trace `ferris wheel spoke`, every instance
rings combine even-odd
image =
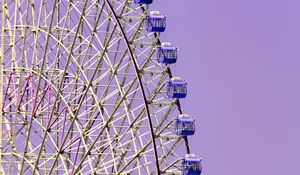
[[[135,159],[136,161],[136,157],[137,159],[143,151],[144,152],[147,148],[152,142],[150,141],[146,144],[145,144],[143,148],[138,152],[134,155],[132,157],[122,168],[117,174],[121,174]]]
[[[62,87],[63,80],[66,74],[66,73],[70,59],[72,54],[71,54],[69,54],[67,60],[66,64],[66,68],[63,73],[61,82],[59,86],[57,94],[55,98],[54,105],[56,104],[60,93],[60,87]],[[39,164],[39,158],[41,154],[42,150],[43,149],[40,149],[39,154],[38,152],[37,160],[35,164],[36,165],[34,169],[33,170],[33,174],[35,173],[37,165]],[[55,0],[53,7],[51,21],[52,21],[54,15],[54,11],[56,4],[57,1]],[[46,131],[43,137],[43,140],[41,144],[41,147],[42,148],[45,142],[46,136]],[[53,113],[55,108],[54,107],[49,117],[50,119],[49,121],[52,119]],[[83,7],[83,13],[81,15],[81,19],[84,14],[85,9],[86,5],[86,2],[85,5]],[[74,47],[75,42],[73,42],[72,46],[71,47],[71,53]],[[79,25],[80,27],[82,19],[81,21],[80,19],[77,30],[79,30]],[[77,33],[76,33],[73,41],[77,38]],[[50,123],[48,121],[48,127]],[[49,29],[50,30],[51,26]]]
[[[25,144],[25,146],[24,150],[25,150],[23,155],[23,159],[21,164],[21,168],[20,172],[22,172],[23,171],[24,163],[25,160],[24,159],[26,156],[28,143],[29,141],[29,139],[31,128],[33,122],[32,118],[30,121],[27,137]],[[41,76],[38,81],[38,86],[36,94],[36,96],[34,104],[36,104],[37,97],[40,84]],[[49,30],[51,29],[53,18],[53,14],[51,18]],[[44,65],[44,61],[43,62],[40,70],[40,74],[42,73],[42,69]],[[49,34],[47,37],[47,41],[49,41]],[[55,8],[55,5],[53,5],[53,12]],[[47,49],[48,42],[46,42],[47,44],[46,43],[46,47]],[[45,52],[44,50],[44,57],[45,57],[46,50]],[[56,0],[54,2],[54,4],[56,4]],[[34,107],[33,110],[34,112]],[[46,59],[42,59],[44,60]]]
[[[76,109],[79,110],[80,106]],[[86,55],[85,53],[84,58]],[[69,98],[71,97],[70,95]],[[99,18],[98,17],[98,19],[99,19]],[[97,19],[97,21],[98,21],[98,20]],[[96,25],[95,24],[95,26],[96,26]],[[94,34],[93,35],[94,37]],[[76,88],[75,87],[75,89],[76,89]],[[79,101],[80,101],[80,100],[79,99]],[[85,147],[85,149],[86,149],[86,148]]]
[[[146,65],[145,63],[144,65]],[[159,82],[158,84],[160,84]]]
[[[131,59],[132,59],[135,66],[135,67],[139,82],[143,96],[148,119],[149,121],[149,128],[151,131],[153,147],[155,155],[156,163],[156,168],[159,170],[159,166],[158,162],[156,146],[155,141],[154,134],[152,129],[152,125],[149,110],[147,104],[146,98],[145,96],[145,92],[143,88],[143,86],[141,82],[141,78],[139,74],[137,64],[132,52],[125,34],[120,22],[116,16],[116,14],[110,3],[107,1],[108,6],[110,9],[110,10],[114,15],[114,17],[121,31],[125,41],[128,49],[130,53]],[[158,170],[158,174],[160,174],[160,173]]]
[[[20,69],[18,80],[19,82],[17,89],[19,89],[18,93],[17,91],[16,103],[16,107],[18,111],[20,108],[20,104],[22,100],[21,95],[21,89],[20,91],[22,84],[22,77],[24,76],[23,73],[23,69]],[[23,47],[21,53],[22,51],[21,58],[21,67],[25,67],[24,64],[25,51],[25,47]],[[29,0],[27,3],[26,12],[22,14],[25,14],[25,22],[27,25],[28,21],[29,5]],[[21,45],[25,46],[26,45],[27,29],[25,29],[24,34],[24,36],[22,42],[23,44]],[[14,27],[14,35],[16,35],[16,27],[17,15],[15,15],[15,17],[14,22],[15,20]],[[11,156],[11,160],[10,167],[12,166],[13,158],[13,156]],[[13,137],[15,137],[16,137],[14,133]],[[19,4],[19,9],[21,8]],[[18,0],[17,3],[18,3],[20,2]],[[11,168],[10,171],[9,169],[10,173],[11,173]],[[15,14],[17,14],[16,12],[15,10]],[[25,92],[25,88],[23,91]],[[17,9],[17,4],[16,7]],[[14,39],[16,38],[15,36]],[[13,139],[15,138],[11,138]],[[22,20],[21,21],[22,23]],[[28,79],[29,81],[29,78]],[[28,84],[28,81],[27,82]],[[27,85],[26,86],[27,88]]]
[[[130,127],[130,126],[126,128],[128,128],[127,131],[124,132],[123,136],[120,135],[120,134],[122,130],[122,128],[120,128],[119,133],[118,131],[116,135],[120,136],[119,137],[118,142],[116,144],[117,146],[120,142],[121,140],[122,142],[123,137],[124,137],[128,130],[128,129],[132,128]],[[136,117],[135,120],[136,120],[140,117]],[[123,126],[124,123],[122,122],[121,126]],[[128,116],[128,114],[125,114],[125,116]],[[114,148],[110,149],[113,150],[114,150]],[[130,121],[129,117],[128,120]],[[133,123],[131,125],[135,122],[134,120]],[[125,120],[125,117],[124,118]]]
[[[113,111],[117,111],[115,110],[119,108],[114,108],[116,109]],[[129,93],[130,88],[128,91]],[[121,102],[119,104],[121,104],[122,100]],[[118,107],[120,105],[116,106]],[[113,114],[110,115],[113,116]],[[113,113],[114,113],[115,112],[113,112]]]

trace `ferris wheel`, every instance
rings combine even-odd
[[[201,174],[201,159],[191,153],[187,139],[195,133],[195,119],[182,111],[179,100],[187,96],[187,82],[171,74],[171,65],[176,63],[178,50],[174,44],[159,39],[160,35],[166,28],[166,18],[161,12],[148,10],[153,0],[1,0],[0,99],[0,150],[1,174],[58,174],[127,175],[166,174],[197,175]]]

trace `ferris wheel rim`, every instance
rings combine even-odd
[[[188,140],[188,137],[186,136],[184,136],[184,139],[186,147],[187,154],[190,154],[190,148]],[[183,115],[182,107],[181,109],[181,104],[179,99],[177,99],[176,102],[177,109],[181,115],[182,113]],[[169,64],[165,64],[168,66],[166,66],[167,68],[167,72],[169,76],[170,80],[171,79],[174,77],[172,73],[171,68],[167,65]],[[155,32],[153,32],[154,37],[157,38],[157,41],[158,44],[162,44],[162,43],[159,38],[156,37],[159,35]],[[144,6],[141,6],[141,9],[144,13],[145,11],[145,10]]]
[[[158,157],[156,145],[155,137],[154,133],[151,119],[149,109],[147,100],[144,89],[143,84],[141,81],[141,76],[140,76],[136,61],[131,48],[129,44],[128,40],[123,28],[122,27],[119,20],[118,20],[117,16],[110,3],[108,0],[105,0],[107,3],[109,7],[110,11],[111,11],[118,26],[121,32],[126,45],[128,50],[129,50],[130,56],[134,64],[136,75],[138,79],[139,83],[141,89],[145,107],[149,123],[149,127],[151,134],[153,146],[155,156],[157,172],[158,174],[159,175],[161,174],[160,171]],[[125,166],[123,169],[126,168]],[[119,172],[122,172],[122,168],[121,171]]]

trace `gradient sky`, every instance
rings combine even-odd
[[[167,30],[161,37],[161,41],[170,41],[180,47],[180,57],[178,63],[172,67],[173,72],[189,82],[189,93],[187,98],[182,102],[185,112],[195,116],[197,123],[197,132],[191,139],[192,151],[203,158],[204,175],[300,175],[300,169],[300,35],[300,0],[179,0],[155,0],[150,9],[157,9],[167,15]]]

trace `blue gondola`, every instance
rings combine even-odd
[[[173,77],[167,84],[167,90],[168,98],[185,98],[187,94],[187,82],[183,80],[182,80],[178,77]]]
[[[134,3],[139,4],[150,4],[154,1],[152,0],[134,0]]]
[[[159,45],[157,48],[157,58],[159,63],[164,63],[171,64],[176,63],[177,59],[177,51],[178,49],[170,43],[164,42],[166,43],[162,43],[160,47]]]
[[[166,27],[166,17],[158,12],[159,11],[153,11],[151,12],[147,15],[146,26],[148,32],[164,32]]]
[[[175,125],[176,134],[178,135],[185,136],[194,135],[195,131],[195,119],[186,114],[182,114],[178,116],[176,120]]]
[[[197,157],[193,154],[189,154],[185,156],[182,162],[182,175],[200,175],[202,171],[201,160],[201,158]]]

